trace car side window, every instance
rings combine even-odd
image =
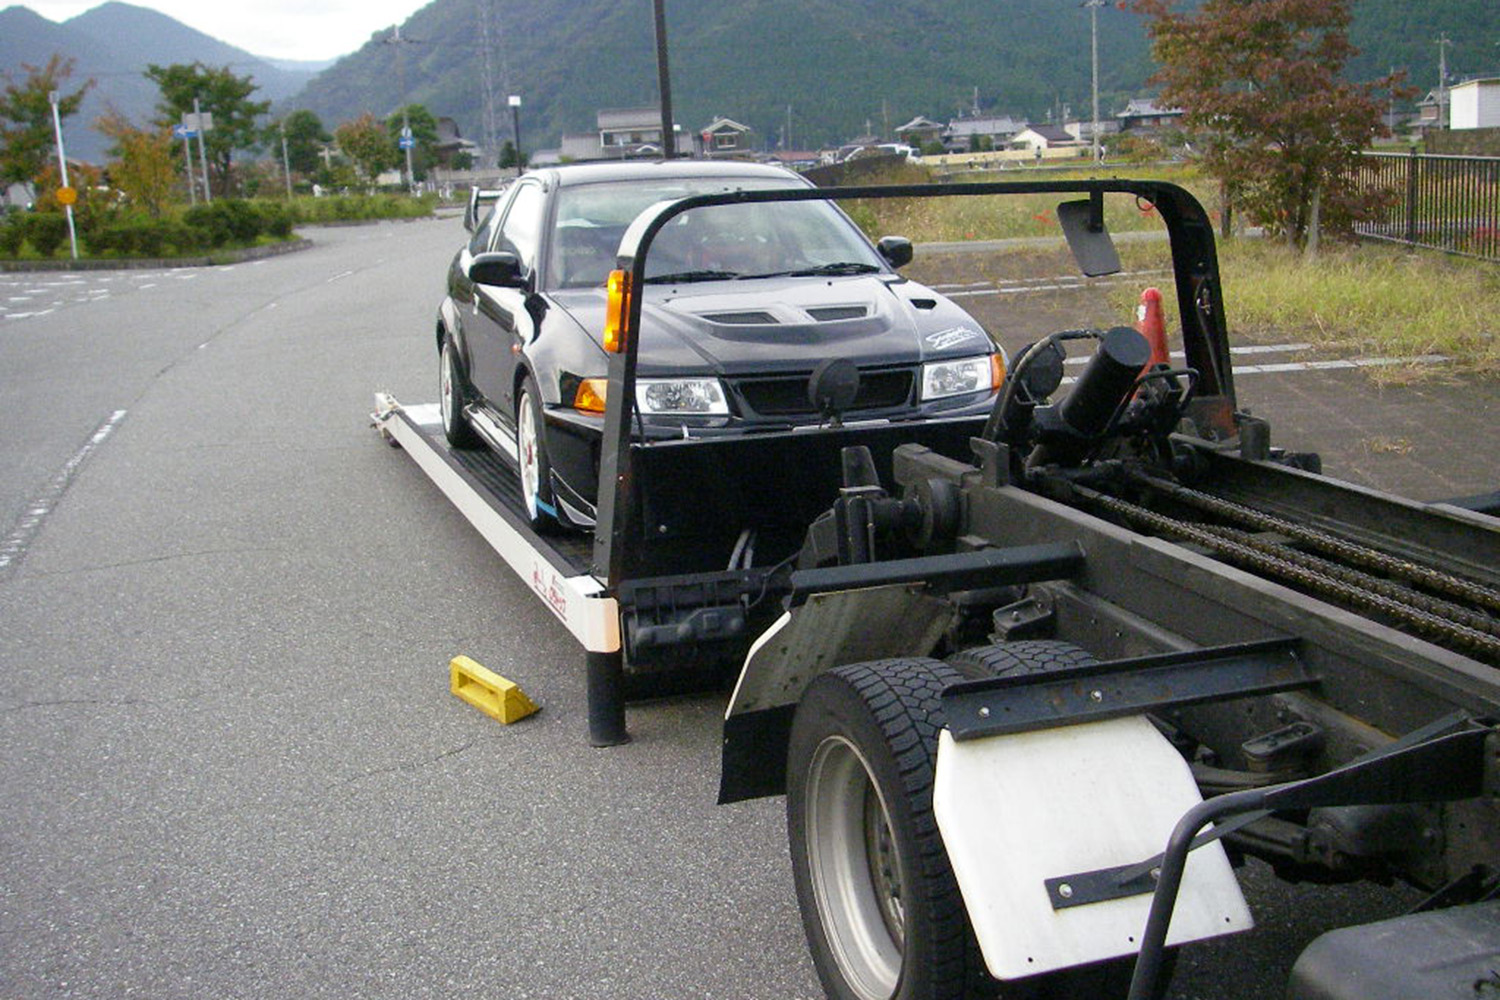
[[[490,209],[479,226],[476,227],[468,246],[469,251],[472,255],[485,252],[488,248],[494,235],[504,202],[497,201]]]
[[[522,184],[512,200],[501,228],[496,248],[515,252],[522,264],[529,270],[534,268],[537,260],[546,198],[539,184]]]

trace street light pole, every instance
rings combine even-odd
[[[664,5],[664,0],[653,0],[657,63],[660,103],[663,159],[671,160],[676,154],[673,130],[673,115],[668,54],[667,32]]]
[[[516,171],[518,178],[523,170],[523,157],[519,129],[519,111],[522,103],[520,95],[509,95],[508,103],[512,113],[513,123],[513,139],[516,163]]]
[[[1091,32],[1092,100],[1091,149],[1092,161],[1096,166],[1101,160],[1099,94],[1099,61],[1097,23],[1098,9],[1104,5],[1105,0],[1086,0],[1082,5],[1090,10]]]

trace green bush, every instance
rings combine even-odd
[[[116,257],[170,257],[200,252],[206,248],[202,231],[173,219],[154,219],[142,216],[121,216],[101,225],[88,237],[88,249],[94,255]]]
[[[26,239],[35,251],[45,258],[51,258],[68,238],[68,224],[65,216],[60,213],[45,212],[30,214],[24,217],[24,230]]]
[[[19,213],[10,213],[0,219],[0,257],[14,258],[19,256],[21,247],[25,241],[24,216]]]

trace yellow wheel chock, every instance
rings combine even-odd
[[[518,685],[494,673],[468,657],[460,655],[450,661],[450,691],[456,696],[504,724],[510,724],[539,711],[539,707],[528,698]]]

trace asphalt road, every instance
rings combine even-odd
[[[435,397],[435,351],[428,331],[448,256],[463,234],[456,219],[315,231],[312,250],[255,264],[103,280],[92,274],[41,304],[26,298],[0,318],[0,997],[213,997],[796,998],[820,996],[801,938],[778,799],[715,807],[720,696],[633,706],[630,746],[599,751],[586,746],[582,651],[407,459],[379,443],[366,421],[376,388],[415,402]],[[1273,998],[1295,952],[1318,930],[1354,916],[1394,911],[1396,901],[1367,890],[1286,889],[1249,870],[1258,931],[1185,957],[1172,996]],[[447,694],[447,661],[461,652],[518,682],[544,711],[505,728]],[[6,276],[7,299],[35,276]]]

